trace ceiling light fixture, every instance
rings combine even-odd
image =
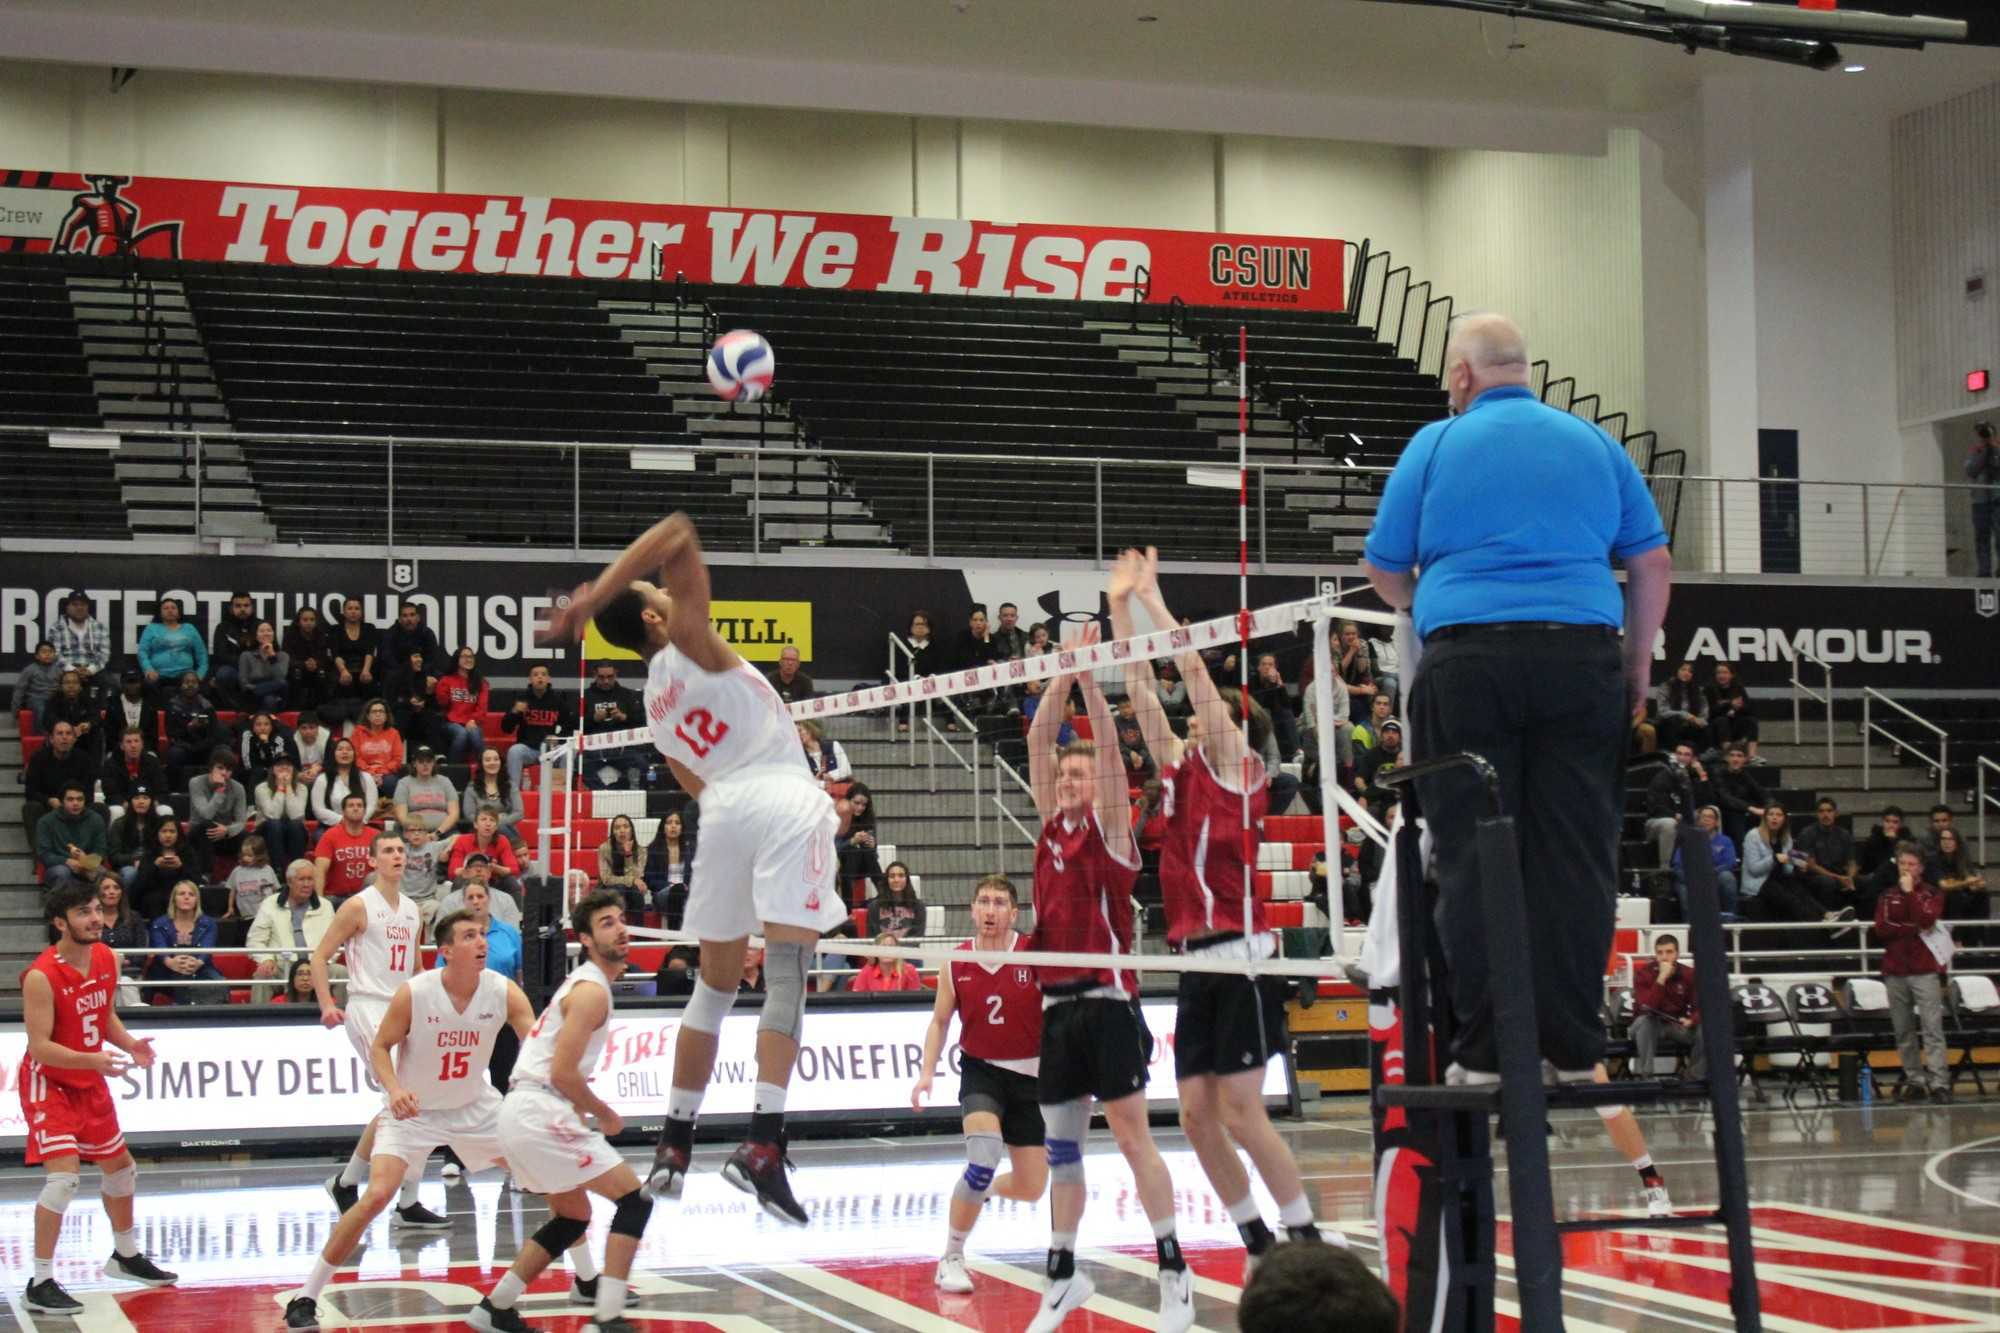
[[[1863,64],[1849,64],[1844,67],[1844,72],[1850,74],[1855,74],[1867,71],[1867,66]]]

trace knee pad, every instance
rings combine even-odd
[[[59,1216],[65,1212],[79,1186],[79,1175],[72,1173],[50,1173],[47,1178],[37,1201],[39,1207]]]
[[[534,1233],[532,1239],[553,1258],[566,1252],[587,1234],[589,1224],[587,1219],[566,1217],[557,1214]]]
[[[1077,1099],[1069,1102],[1044,1106],[1042,1110],[1047,1132],[1047,1153],[1051,1179],[1057,1183],[1083,1184],[1084,1180],[1082,1152],[1089,1130],[1089,1109],[1087,1099]]]
[[[1612,1105],[1596,1107],[1597,1113],[1607,1123],[1612,1121],[1625,1114],[1629,1108],[1623,1105]]]
[[[967,1135],[967,1152],[968,1164],[960,1180],[954,1189],[954,1197],[978,1204],[984,1201],[991,1189],[997,1168],[1005,1156],[1004,1145],[1000,1136],[992,1133],[982,1132]]]
[[[733,988],[725,991],[713,988],[703,980],[696,984],[684,1010],[681,1022],[684,1027],[713,1036],[718,1034],[723,1021],[736,1003],[738,991]]]
[[[641,1189],[636,1189],[616,1201],[610,1229],[612,1233],[627,1236],[636,1240],[642,1237],[654,1205]]]
[[[136,1164],[129,1164],[120,1170],[103,1173],[101,1177],[100,1190],[102,1197],[130,1197],[136,1193]]]
[[[807,977],[814,951],[809,946],[789,941],[773,941],[766,944],[764,970],[766,993],[758,1030],[779,1033],[797,1041],[802,1033]]]

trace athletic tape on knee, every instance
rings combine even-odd
[[[1609,1122],[1616,1119],[1627,1112],[1629,1108],[1623,1105],[1597,1107],[1597,1112],[1604,1121]]]
[[[616,1201],[610,1229],[612,1233],[628,1236],[637,1239],[642,1238],[654,1204],[641,1190],[636,1189]]]
[[[116,1171],[103,1173],[100,1185],[101,1195],[107,1197],[130,1197],[136,1193],[136,1164],[129,1164],[123,1168]]]
[[[967,1134],[967,1152],[968,1164],[960,1180],[954,1188],[954,1200],[982,1204],[990,1191],[999,1165],[1005,1156],[1004,1144],[1000,1135],[988,1132],[977,1132]]]
[[[52,1213],[60,1215],[65,1212],[79,1186],[79,1175],[72,1173],[53,1173],[48,1176],[37,1200],[38,1206]]]
[[[1051,1179],[1057,1183],[1083,1184],[1084,1180],[1082,1150],[1089,1131],[1089,1111],[1087,1099],[1077,1099],[1069,1102],[1044,1106],[1042,1110],[1047,1133],[1047,1153]]]
[[[587,1234],[589,1224],[587,1219],[573,1218],[555,1215],[534,1233],[532,1239],[548,1254],[553,1258],[566,1252]]]
[[[813,958],[809,946],[789,941],[771,941],[766,944],[764,968],[766,993],[758,1031],[773,1031],[798,1041],[802,1033],[807,976]]]
[[[713,988],[703,980],[696,984],[683,1012],[682,1026],[710,1035],[718,1035],[723,1021],[734,1006],[739,992],[733,988],[725,991]]]

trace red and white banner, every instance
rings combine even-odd
[[[619,279],[684,276],[692,283],[1039,298],[1168,302],[1177,296],[1190,305],[1245,304],[1336,312],[1344,306],[1343,243],[1336,239],[1033,224],[519,197],[282,186],[132,176],[0,170],[0,252],[14,250],[333,267]]]

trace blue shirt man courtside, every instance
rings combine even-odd
[[[1667,539],[1648,488],[1622,447],[1593,424],[1541,404],[1527,387],[1529,358],[1520,330],[1500,315],[1473,315],[1454,322],[1445,357],[1445,380],[1454,416],[1421,429],[1402,455],[1385,488],[1364,552],[1372,583],[1390,605],[1411,610],[1424,651],[1406,712],[1412,761],[1470,750],[1497,768],[1505,811],[1516,818],[1532,956],[1516,973],[1533,979],[1541,1054],[1563,1071],[1588,1071],[1602,1055],[1601,979],[1612,936],[1624,756],[1633,712],[1642,707],[1672,574]],[[1497,1072],[1483,935],[1477,913],[1462,908],[1479,891],[1473,827],[1486,802],[1476,776],[1459,770],[1418,784],[1419,802],[1437,845],[1443,935],[1459,1027],[1453,1060],[1467,1071]],[[1628,581],[1621,592],[1611,561],[1623,561]]]

